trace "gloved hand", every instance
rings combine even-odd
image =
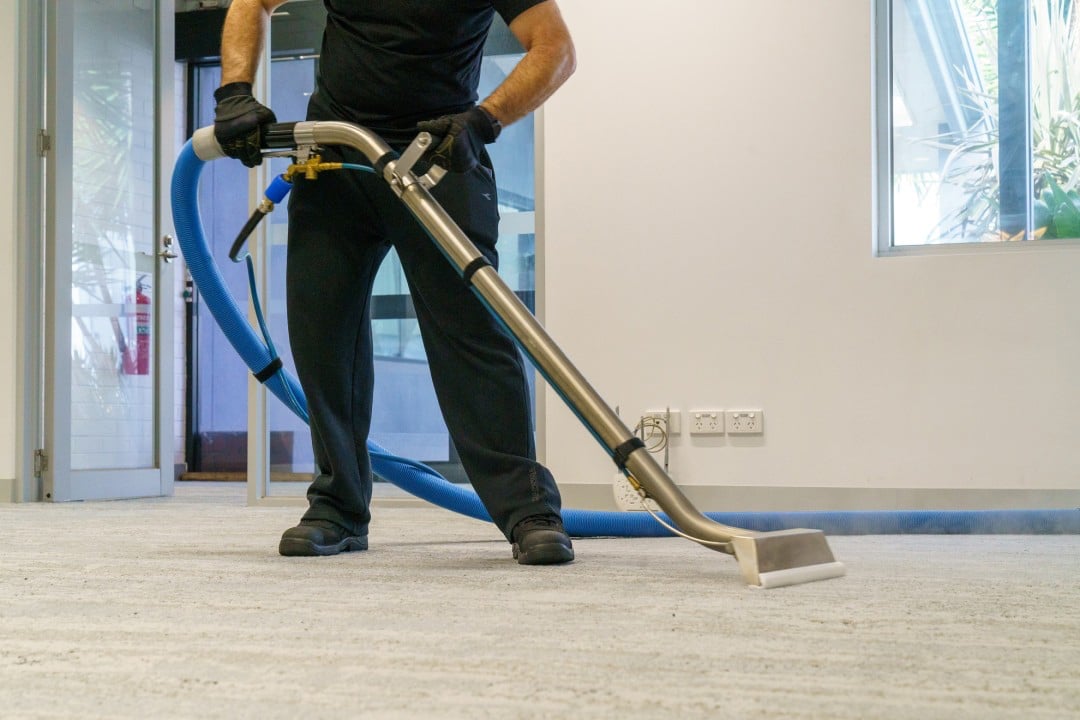
[[[468,172],[479,164],[479,156],[483,145],[495,142],[501,130],[501,126],[496,118],[480,106],[476,106],[464,112],[417,123],[417,129],[421,132],[427,132],[442,140],[427,156],[431,162],[453,172],[462,173]]]
[[[252,95],[252,87],[250,83],[242,82],[233,82],[219,88],[213,93],[216,101],[214,128],[214,136],[226,155],[240,160],[248,167],[254,167],[262,163],[261,144],[261,132],[264,125],[277,122],[276,117],[272,110],[258,102]]]

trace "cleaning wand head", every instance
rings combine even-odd
[[[822,531],[810,529],[792,529],[770,532],[748,532],[731,537],[731,546],[745,581],[751,586],[763,588],[773,588],[839,577],[845,575],[845,565],[836,561]]]

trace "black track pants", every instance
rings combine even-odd
[[[324,172],[315,181],[298,180],[290,196],[287,295],[289,336],[299,378],[308,402],[317,474],[308,492],[310,506],[303,518],[331,520],[357,532],[366,532],[372,488],[371,464],[366,445],[372,408],[373,364],[369,303],[376,271],[391,246],[397,249],[410,289],[442,414],[468,477],[500,530],[508,537],[514,525],[526,516],[560,511],[560,496],[550,472],[536,461],[528,391],[522,362],[512,340],[489,313],[383,179],[372,174],[348,170]],[[431,192],[493,265],[497,265],[498,212],[495,185],[489,168],[480,167],[464,175],[451,173]],[[365,162],[347,150],[343,159],[327,155],[327,161]]]

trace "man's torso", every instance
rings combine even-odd
[[[508,20],[542,0],[323,0],[328,14],[319,67],[317,90],[309,107],[309,119],[338,119],[359,123],[383,134],[391,142],[409,141],[418,121],[466,109],[476,102],[483,46],[496,9]]]

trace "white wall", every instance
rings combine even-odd
[[[11,499],[16,469],[16,430],[18,420],[16,410],[16,348],[10,340],[16,333],[16,216],[15,209],[16,187],[14,173],[3,171],[0,175],[0,338],[8,339],[0,344],[0,502]],[[9,149],[17,147],[18,131],[17,113],[18,43],[19,2],[0,3],[0,145]],[[12,167],[13,155],[8,152],[7,167]]]
[[[874,258],[871,2],[780,0],[746,3],[687,0],[630,6],[613,0],[559,0],[578,47],[578,73],[545,105],[542,316],[551,334],[610,404],[621,406],[624,419],[652,407],[763,407],[766,432],[757,440],[677,438],[671,452],[671,470],[679,484],[715,486],[1068,490],[1080,490],[1080,450],[1073,431],[1080,423],[1080,249],[1076,246],[1046,250]],[[610,482],[614,466],[549,389],[541,429],[545,458],[563,486]],[[882,492],[869,505],[887,507],[902,501]]]

